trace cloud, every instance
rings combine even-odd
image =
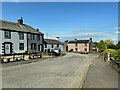
[[[71,31],[71,33],[63,34],[49,34],[49,38],[52,38],[53,39],[57,37],[61,37],[60,38],[61,41],[70,40],[79,39],[81,40],[84,39],[82,40],[87,39],[93,38],[94,41],[97,41],[109,39],[117,38],[117,34],[116,34],[113,32],[88,32],[74,31],[76,32]]]
[[[120,30],[120,27],[115,27],[114,29],[116,30]]]
[[[63,38],[69,38],[82,37],[96,37],[103,36],[101,37],[108,36],[109,36],[108,33],[104,32],[74,32],[76,33],[64,34],[58,34],[51,36],[54,37],[58,37],[56,36]]]
[[[117,31],[114,33],[119,34],[120,34],[120,31]]]

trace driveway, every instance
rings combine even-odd
[[[76,88],[81,87],[86,74],[88,70],[89,66],[94,58],[96,57],[91,55],[78,54],[72,53],[68,53],[68,54],[62,57],[55,58],[53,59],[49,59],[41,61],[33,62],[33,63],[17,65],[8,67],[3,67],[2,70],[2,87],[5,88]]]

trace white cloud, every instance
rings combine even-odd
[[[108,33],[104,32],[75,32],[77,33],[64,34],[60,34],[52,35],[52,37],[57,37],[58,36],[62,38],[68,38],[81,37],[91,37],[104,36],[109,36]]]
[[[120,27],[115,27],[114,29],[116,30],[120,30]]]
[[[68,40],[80,39],[80,40],[84,39],[82,40],[87,39],[93,38],[93,41],[97,41],[111,39],[119,37],[117,36],[118,35],[113,32],[79,32],[81,31],[75,32],[71,31],[71,33],[65,34],[49,34],[49,38],[54,39],[52,38],[56,39],[54,38],[59,37],[61,38],[59,40],[63,41]]]
[[[120,31],[117,31],[114,33],[119,34],[120,34]]]

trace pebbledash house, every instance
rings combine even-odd
[[[36,52],[34,53],[41,52],[43,51],[43,41],[44,41],[43,39],[44,35],[43,33],[38,30],[40,29],[36,29],[28,25],[23,23],[23,21],[22,16],[17,22],[13,22],[2,20],[0,20],[0,26],[1,24],[0,29],[0,53],[2,56],[9,55],[18,55],[26,53],[27,51],[32,52]]]

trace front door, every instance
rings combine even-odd
[[[11,48],[10,49],[10,44],[5,44],[5,54],[10,54]]]

